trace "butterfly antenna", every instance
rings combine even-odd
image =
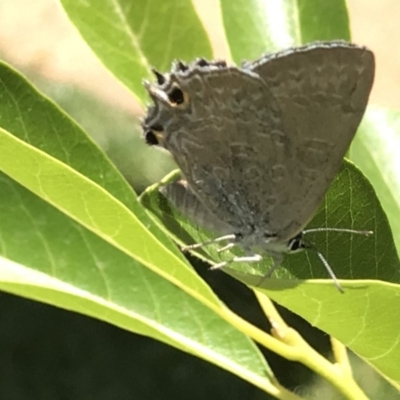
[[[328,273],[329,274],[338,290],[342,293],[345,293],[342,287],[338,281],[333,271],[328,262],[321,252],[319,252],[317,248],[312,244],[308,242],[305,242],[306,246],[314,250],[325,267]],[[316,232],[338,232],[365,235],[367,236],[373,234],[373,231],[368,231],[356,230],[341,228],[331,228],[316,228],[304,230],[303,233],[304,234]]]
[[[306,246],[314,250],[325,267],[328,273],[332,280],[333,280],[334,284],[339,291],[339,292],[344,293],[344,291],[331,267],[326,259],[322,253],[312,244],[308,242],[305,242]]]
[[[325,231],[338,232],[350,233],[354,234],[367,235],[367,236],[373,234],[373,231],[368,231],[356,230],[341,228],[332,228],[326,227],[328,228],[318,228],[308,229],[303,231],[304,234],[316,232],[321,232]]]

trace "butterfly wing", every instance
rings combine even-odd
[[[194,64],[184,71],[173,72],[167,78],[167,82],[161,85],[149,87],[149,93],[153,97],[155,105],[144,121],[145,131],[154,132],[154,127],[161,129],[147,141],[152,142],[156,141],[172,153],[190,187],[201,203],[217,218],[232,227],[234,233],[247,233],[252,231],[255,224],[260,224],[260,214],[267,216],[267,211],[261,207],[264,201],[262,197],[270,198],[275,187],[269,180],[269,170],[273,170],[274,157],[270,157],[261,149],[275,146],[274,142],[282,139],[275,134],[283,131],[280,127],[282,117],[273,97],[263,81],[256,74],[233,67],[209,65],[201,66]],[[174,104],[172,100],[181,100],[180,104]]]
[[[340,168],[343,158],[355,134],[366,108],[374,77],[374,57],[372,52],[366,49],[342,42],[331,42],[315,44],[274,54],[244,66],[259,75],[271,91],[280,108],[282,117],[282,134],[290,139],[290,155],[280,166],[282,174],[282,184],[275,191],[278,202],[270,216],[269,226],[279,232],[278,236],[284,239],[291,238],[303,228],[321,203],[328,188]]]
[[[204,228],[224,234],[231,234],[233,228],[221,221],[207,209],[203,203],[198,198],[184,180],[173,182],[161,187],[160,191],[174,206],[178,210],[185,216],[189,218],[193,222]]]
[[[264,57],[253,63],[245,64],[242,68],[228,67],[222,62],[207,63],[202,59],[188,66],[180,64],[168,76],[159,78],[158,85],[147,85],[154,102],[143,124],[148,136],[148,142],[159,144],[171,152],[182,171],[193,193],[211,214],[234,229],[233,233],[252,234],[255,230],[277,235],[277,240],[284,241],[296,235],[313,215],[340,166],[344,155],[354,135],[365,110],[374,75],[374,62],[372,53],[368,50],[340,42],[330,42],[311,45]]]

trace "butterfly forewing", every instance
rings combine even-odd
[[[281,110],[283,135],[290,140],[290,156],[286,158],[281,166],[283,185],[275,192],[279,200],[270,218],[270,228],[286,239],[294,236],[309,220],[320,204],[328,188],[341,165],[344,156],[355,134],[366,107],[374,76],[374,56],[369,50],[340,42],[332,43],[312,45],[287,51],[263,58],[246,67],[257,73],[264,81],[271,91]]]

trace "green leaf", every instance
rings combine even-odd
[[[352,229],[360,231],[374,231],[370,236],[339,232],[331,232],[327,231],[311,233],[304,235],[328,261],[339,279],[376,279],[396,282],[400,282],[400,268],[389,225],[370,184],[352,164],[346,162],[332,184],[323,203],[307,228],[331,228]],[[142,197],[142,203],[151,211],[161,224],[169,229],[173,238],[183,244],[201,243],[216,237],[215,233],[207,231],[198,226],[194,226],[187,218],[178,213],[154,187],[149,189]],[[314,250],[287,255],[282,266],[273,275],[278,278],[290,280],[289,286],[297,285],[304,279],[328,279],[329,275]],[[231,259],[235,255],[244,255],[245,253],[239,249],[218,253],[219,245],[210,245],[199,250],[194,254],[215,263]],[[232,264],[229,269],[255,275],[259,279],[268,271],[273,262],[267,256],[267,260],[260,263],[254,263],[247,265],[243,263]],[[270,280],[269,285],[274,285],[274,280]]]
[[[355,280],[344,284],[345,294],[339,294],[332,284],[321,282],[310,283],[305,287],[291,287],[285,282],[277,282],[273,290],[256,289],[264,291],[271,298],[309,321],[312,325],[316,326],[337,339],[366,361],[391,381],[400,384],[400,373],[398,360],[400,356],[400,343],[398,339],[400,328],[399,310],[400,306],[400,285],[376,280]]]
[[[286,256],[282,266],[274,273],[275,279],[266,279],[259,288],[260,278],[271,268],[272,262],[267,255],[264,262],[257,264],[232,263],[225,271],[245,283],[265,292],[274,300],[300,315],[314,325],[336,337],[390,378],[400,383],[400,375],[398,369],[394,368],[400,355],[400,347],[394,339],[399,328],[398,315],[399,303],[391,298],[400,297],[400,266],[388,222],[370,184],[352,164],[346,162],[331,186],[322,205],[307,228],[322,228],[326,227],[373,231],[373,235],[368,236],[334,232],[318,232],[306,235],[307,239],[323,254],[334,271],[344,289],[344,294],[339,293],[314,250]],[[165,198],[155,189],[146,192],[142,199],[143,204],[149,207],[159,221],[170,229],[179,242],[188,244],[204,242],[217,236],[194,225],[170,207]],[[197,254],[204,259],[216,262],[230,259],[235,255],[245,254],[238,249],[228,252],[218,253],[218,245],[211,245],[200,250]],[[377,324],[387,330],[387,338],[381,342],[381,329],[371,329]],[[370,354],[379,342],[382,357],[372,358],[378,353]],[[355,338],[355,332],[360,332],[362,339]],[[381,310],[383,303],[385,308],[384,317]]]
[[[346,2],[345,0],[340,0],[324,2],[317,0],[298,0],[295,12],[297,16],[297,22],[300,32],[300,43],[303,44],[318,40],[334,40],[341,39],[350,41],[350,25]]]
[[[102,319],[128,330],[150,336],[214,363],[263,388],[270,385],[271,374],[256,346],[244,335],[221,318],[226,309],[209,288],[193,271],[176,248],[155,225],[138,202],[132,190],[104,155],[82,130],[53,104],[41,95],[14,71],[0,63],[2,125],[11,131],[0,129],[0,211],[0,289]]]
[[[261,354],[250,340],[206,307],[178,288],[78,224],[4,175],[0,173],[0,212],[2,216],[0,271],[0,288],[5,291],[40,301],[97,318],[134,332],[151,337],[207,360],[248,380],[266,385],[271,376]]]
[[[95,0],[88,0],[84,2],[72,0],[60,0],[69,18],[79,31],[83,38],[106,67],[128,88],[142,101],[147,97],[142,84],[143,78],[150,77],[151,67],[163,70],[169,70],[171,62],[176,59],[190,60],[198,56],[211,57],[211,46],[201,23],[190,0],[170,0],[166,2],[141,0],[120,0],[116,1],[106,0],[99,2]]]
[[[14,135],[4,130],[0,129],[0,146],[2,153],[0,160],[0,170],[45,200],[141,262],[147,259],[147,265],[157,269],[161,267],[169,277],[175,276],[172,280],[183,279],[185,287],[192,285],[193,290],[216,305],[220,304],[211,291],[196,275],[173,245],[151,221],[122,177],[86,134],[54,106],[37,92],[15,72],[0,63],[0,82],[5,90],[2,99],[4,105],[3,126],[13,130]],[[164,255],[147,251],[149,247],[160,245],[164,246]],[[171,265],[182,265],[182,268],[171,269]],[[31,121],[32,116],[43,116],[43,119],[37,118]],[[19,155],[16,163],[15,154]],[[81,175],[86,172],[89,176]],[[126,200],[121,203],[120,198]]]
[[[349,22],[345,0],[334,1],[302,0],[293,1],[279,0],[240,0],[236,1],[220,0],[226,35],[234,61],[240,63],[243,58],[250,59],[257,59],[264,53],[315,41],[341,39],[350,40]]]
[[[19,75],[0,64],[1,97],[0,167],[7,175],[0,175],[0,211],[2,215],[0,237],[0,285],[2,289],[100,318],[132,331],[151,336],[215,363],[264,388],[271,375],[256,348],[248,339],[222,320],[224,307],[208,287],[195,275],[181,255],[137,202],[134,193],[104,155],[69,118],[27,84]],[[342,282],[346,293],[339,294],[331,281],[303,283],[302,279],[326,277],[326,272],[315,253],[310,252],[291,256],[275,274],[279,279],[265,281],[261,290],[341,340],[394,381],[399,382],[397,363],[399,357],[397,339],[399,265],[386,219],[369,185],[354,167],[345,165],[311,225],[373,230],[375,235],[367,237],[333,233],[313,234],[310,238],[327,258],[337,275],[351,280]],[[189,60],[198,56],[211,57],[209,42],[189,0],[165,2],[132,1],[104,2],[62,0],[63,6],[83,37],[110,71],[141,99],[146,96],[140,80],[150,75],[150,65],[167,70],[173,57]],[[256,58],[266,51],[315,40],[349,38],[347,15],[343,1],[329,2],[299,0],[295,2],[272,1],[234,2],[221,1],[226,32],[236,62],[243,57]],[[154,190],[145,194],[144,201],[180,240],[202,241],[210,237],[210,233],[199,230],[172,210],[158,192]],[[237,266],[227,272],[250,284],[254,284],[268,267],[267,262],[249,267]],[[218,254],[214,246],[208,252],[202,251],[202,257],[215,260],[230,258],[230,254]]]
[[[367,112],[360,127],[359,132],[354,140],[350,149],[349,156],[359,167],[373,185],[389,220],[398,252],[400,251],[400,221],[399,217],[400,209],[400,169],[398,148],[400,148],[400,112],[396,111],[374,108],[370,107]]]

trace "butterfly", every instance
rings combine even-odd
[[[263,56],[254,62],[245,62],[240,67],[227,65],[224,61],[209,61],[198,59],[188,64],[177,61],[169,73],[163,74],[154,70],[156,83],[145,82],[145,86],[153,102],[142,124],[147,144],[163,147],[171,153],[182,172],[185,180],[165,186],[162,192],[181,212],[203,227],[218,232],[219,236],[208,242],[187,246],[192,249],[212,243],[227,241],[222,251],[239,245],[247,254],[215,265],[213,269],[220,268],[232,262],[259,262],[262,258],[261,252],[267,252],[275,261],[268,276],[282,263],[284,254],[312,247],[303,237],[304,229],[321,203],[339,168],[364,114],[374,79],[375,64],[373,53],[366,48],[340,41],[314,43]],[[322,254],[317,252],[337,286],[341,289],[334,274]],[[331,228],[323,229],[368,234],[370,232]]]

